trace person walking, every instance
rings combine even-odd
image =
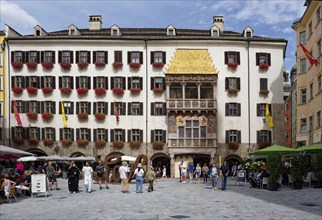
[[[106,170],[104,165],[101,160],[99,160],[99,164],[96,166],[95,171],[96,175],[98,179],[99,187],[100,190],[102,190],[102,181],[106,182],[105,183],[106,188],[109,189],[108,185],[107,180],[104,175]]]
[[[237,163],[234,163],[231,170],[232,174],[231,180],[232,178],[232,181],[235,177],[237,172]]]
[[[79,176],[80,172],[78,168],[75,163],[72,163],[68,170],[67,174],[68,180],[68,186],[70,193],[75,193],[79,191],[78,182],[79,184]]]
[[[126,161],[124,161],[123,160],[122,165],[119,169],[120,176],[122,188],[122,193],[129,193],[128,175],[129,170],[128,165]],[[125,191],[124,189],[125,187]]]
[[[222,166],[220,168],[222,175],[222,190],[226,190],[227,178],[227,177],[229,174],[229,166],[227,165],[227,161],[224,161]]]
[[[92,179],[93,170],[92,167],[89,166],[89,162],[86,162],[85,166],[83,167],[82,171],[84,175],[84,182],[86,190],[86,192],[91,193]]]
[[[190,183],[192,183],[194,170],[194,166],[192,162],[190,162],[188,166],[189,177]]]
[[[183,161],[180,161],[182,162],[178,165],[179,169],[180,181],[181,183],[182,181],[182,169]]]
[[[181,169],[182,183],[186,183],[186,179],[187,169],[186,165],[183,163],[182,164]]]
[[[57,182],[55,170],[53,166],[52,167],[52,163],[51,160],[48,164],[48,167],[47,165],[46,170],[47,176],[49,180],[49,187],[51,191],[52,189],[52,185],[54,182],[54,184],[56,188],[56,190],[61,190],[58,187],[58,182]]]
[[[166,173],[166,167],[167,166],[163,165],[162,174],[162,178],[167,178]]]
[[[199,163],[198,162],[195,170],[195,174],[197,181],[198,185],[200,182],[201,168]]]
[[[143,193],[143,179],[144,171],[142,167],[142,165],[143,164],[139,163],[134,173],[136,177],[136,193]]]
[[[218,175],[218,171],[216,167],[216,165],[217,164],[213,163],[211,168],[210,171],[210,177],[212,185],[212,190],[217,190],[217,185]]]
[[[156,177],[154,172],[153,170],[153,166],[149,166],[148,172],[146,174],[146,179],[149,183],[148,192],[154,191],[153,190],[153,184],[155,180],[156,182]]]
[[[203,177],[203,184],[207,183],[207,179],[209,174],[209,169],[206,162],[205,164],[204,162],[204,166],[202,167]]]

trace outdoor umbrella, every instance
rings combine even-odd
[[[0,155],[5,154],[21,155],[34,155],[34,154],[24,151],[9,147],[1,145],[0,146]]]
[[[25,157],[22,157],[17,159],[18,162],[24,162],[33,161],[37,161],[40,159],[38,157],[34,156],[29,156]]]
[[[250,154],[253,155],[266,155],[278,153],[283,154],[291,154],[299,152],[297,149],[289,148],[284,146],[278,145],[272,145],[272,146],[261,149],[256,151]]]
[[[49,156],[42,156],[37,158],[48,161],[62,161],[66,159],[62,157],[57,155],[53,155]]]
[[[0,155],[0,159],[11,159],[18,158],[18,157],[12,154],[2,154],[4,155]]]
[[[129,161],[133,162],[137,160],[136,159],[135,157],[127,156],[122,156],[121,159],[123,161]]]
[[[309,153],[317,153],[322,152],[322,144],[312,144],[314,145],[303,146],[299,148],[297,148],[298,150],[305,151]]]
[[[71,160],[76,161],[95,161],[95,158],[91,157],[88,157],[81,156],[77,157],[71,157]]]

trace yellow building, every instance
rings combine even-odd
[[[322,31],[322,1],[310,1],[308,0],[305,2],[306,10],[301,18],[293,23],[293,28],[296,32],[297,40],[297,117],[296,140],[298,146],[303,145],[309,145],[315,143],[321,143],[322,141],[322,96],[322,51],[321,47]],[[317,65],[312,65],[309,59],[305,56],[300,44],[304,45],[314,58],[318,60],[319,64]]]
[[[6,114],[5,105],[6,107],[5,92],[6,87],[5,84],[6,80],[5,79],[5,72],[6,60],[4,42],[5,37],[5,33],[2,31],[0,31],[0,46],[1,44],[0,51],[0,144],[4,144],[5,137],[4,132],[5,134],[5,128]]]

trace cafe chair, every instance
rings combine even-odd
[[[268,177],[263,177],[261,187],[263,190],[264,186],[265,184],[267,188],[268,184]]]
[[[15,187],[10,187],[9,192],[6,196],[8,201],[11,203],[11,202],[10,198],[14,198],[16,201],[17,203],[18,201],[15,195]]]
[[[311,172],[309,172],[304,180],[304,185],[306,185],[311,186],[311,182],[313,173]]]

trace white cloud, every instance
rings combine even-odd
[[[6,1],[1,1],[0,4],[0,15],[1,17],[0,22],[2,29],[6,23],[19,32],[23,34],[27,32],[30,32],[30,28],[31,29],[39,23],[36,18],[27,13],[27,12],[18,6],[17,4]]]

